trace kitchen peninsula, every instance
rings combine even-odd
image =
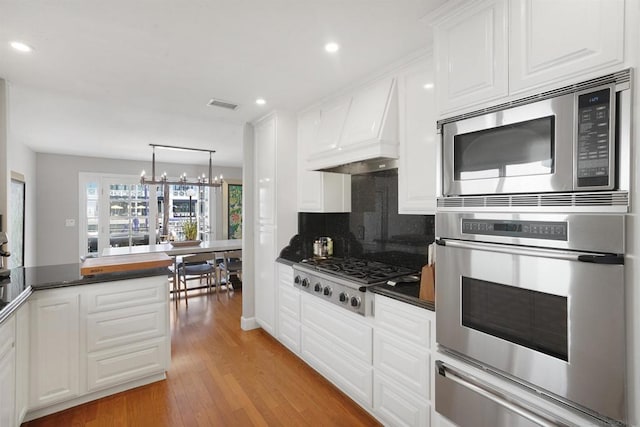
[[[155,381],[164,379],[170,364],[170,335],[168,309],[169,293],[168,280],[172,259],[164,253],[150,256],[116,257],[123,261],[119,267],[103,274],[83,275],[84,267],[82,263],[12,269],[10,278],[2,283],[2,304],[0,308],[0,370],[3,374],[0,383],[0,425],[18,425],[22,422]],[[102,257],[107,261],[112,257]]]

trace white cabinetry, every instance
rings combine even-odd
[[[372,327],[367,320],[309,294],[302,293],[302,309],[301,313],[302,329],[301,355],[304,360],[337,386],[354,400],[366,408],[371,408],[373,403],[372,364]]]
[[[376,158],[398,158],[397,109],[397,91],[395,78],[388,77],[372,83],[350,94],[332,101],[321,107],[317,140],[307,159],[309,168],[316,170],[336,167],[344,164]]]
[[[15,416],[16,402],[16,396],[15,392],[16,382],[16,350],[15,352],[16,330],[15,314],[4,321],[0,326],[0,426],[12,426],[17,424]]]
[[[298,117],[298,140],[297,144],[298,152],[297,158],[298,176],[298,212],[349,212],[351,205],[351,196],[350,175],[334,173],[319,172],[309,170],[307,159],[320,145],[319,125],[323,113],[323,109],[314,109],[301,113]],[[325,142],[331,139],[328,134],[322,136]],[[335,138],[335,144],[337,144],[338,134]]]
[[[399,426],[431,426],[432,399],[431,395],[432,383],[431,379],[432,369],[431,353],[432,345],[432,328],[434,327],[435,313],[376,294],[375,299],[375,324],[373,348],[374,380],[374,414],[387,424]]]
[[[561,1],[547,0],[517,0],[510,2],[510,27],[509,90],[514,94],[527,89],[560,80],[573,79],[594,70],[605,69],[623,64],[624,58],[624,0],[565,0]]]
[[[255,186],[257,190],[255,203],[257,223],[255,224],[257,232],[254,242],[255,297],[255,313],[257,323],[273,336],[277,336],[276,301],[277,292],[275,260],[281,250],[297,232],[296,198],[291,196],[296,188],[296,121],[292,114],[275,111],[254,123]]]
[[[278,303],[279,307],[278,320],[279,324],[278,331],[278,340],[297,355],[300,353],[301,333],[300,318],[300,290],[294,287],[294,280],[292,267],[278,263]]]
[[[483,0],[468,2],[458,0],[447,3],[431,16],[434,32],[434,45],[436,64],[436,82],[439,115],[481,108],[533,93],[557,88],[621,69],[624,63],[624,0],[559,0]]]
[[[15,390],[16,402],[16,416],[17,420],[16,425],[20,425],[24,419],[28,410],[29,400],[30,342],[30,304],[24,303],[18,310],[16,314],[16,386]]]
[[[466,3],[458,2],[459,6],[438,21],[434,28],[434,55],[436,59],[436,80],[439,111],[443,113],[471,105],[505,96],[508,92],[508,76],[507,0],[484,0]]]
[[[75,288],[65,288],[56,290],[41,291],[34,294],[30,303],[32,329],[31,333],[30,352],[31,365],[30,376],[30,408],[38,408],[74,398],[80,394],[80,332],[79,291]]]
[[[101,397],[164,378],[170,364],[170,336],[168,314],[168,279],[164,276],[151,277],[39,291],[32,295],[29,305],[31,329],[30,352],[30,394],[28,419],[32,419]]]
[[[436,112],[434,88],[433,61],[429,58],[420,61],[400,70],[398,77],[399,115],[399,148],[400,152],[398,174],[398,209],[400,214],[431,214],[435,213],[436,195],[436,179],[437,175],[436,164],[437,153],[436,122]]]

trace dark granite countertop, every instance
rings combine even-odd
[[[296,261],[282,257],[278,257],[276,260],[276,262],[280,263],[285,265],[292,266],[298,262],[300,261]]]
[[[397,300],[403,302],[426,309],[431,311],[435,311],[435,304],[425,300],[419,299],[419,295],[420,283],[418,282],[414,284],[401,284],[394,286],[392,286],[385,284],[376,285],[368,288],[368,290],[374,293],[389,297]]]
[[[80,274],[81,263],[66,264],[34,267],[22,267],[12,269],[10,277],[0,282],[1,295],[0,302],[0,323],[14,312],[28,297],[34,291],[64,287],[115,281],[172,274],[168,268],[160,268],[85,276]]]

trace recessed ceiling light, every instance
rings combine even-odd
[[[430,89],[434,88],[434,84],[432,83],[427,83],[423,85],[424,89]]]
[[[334,42],[330,42],[325,45],[325,50],[330,53],[334,53],[338,51],[339,50],[339,46],[338,44]]]
[[[256,104],[260,105],[264,105],[266,104],[266,100],[262,98],[259,98],[255,100]]]
[[[34,49],[32,47],[22,42],[16,41],[11,41],[10,44],[12,48],[21,52],[30,52]]]

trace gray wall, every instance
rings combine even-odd
[[[36,210],[37,208],[36,227],[38,242],[36,257],[37,265],[50,265],[79,262],[79,231],[78,227],[79,203],[79,173],[117,174],[138,176],[143,169],[151,171],[151,162],[120,160],[38,153],[36,157],[37,179]],[[193,177],[207,171],[208,166],[195,166],[176,164],[156,163],[156,170],[166,171],[169,176],[177,176],[184,172]],[[242,179],[242,168],[213,167],[214,175],[222,174],[229,179]],[[65,219],[76,219],[76,227],[65,227]]]

